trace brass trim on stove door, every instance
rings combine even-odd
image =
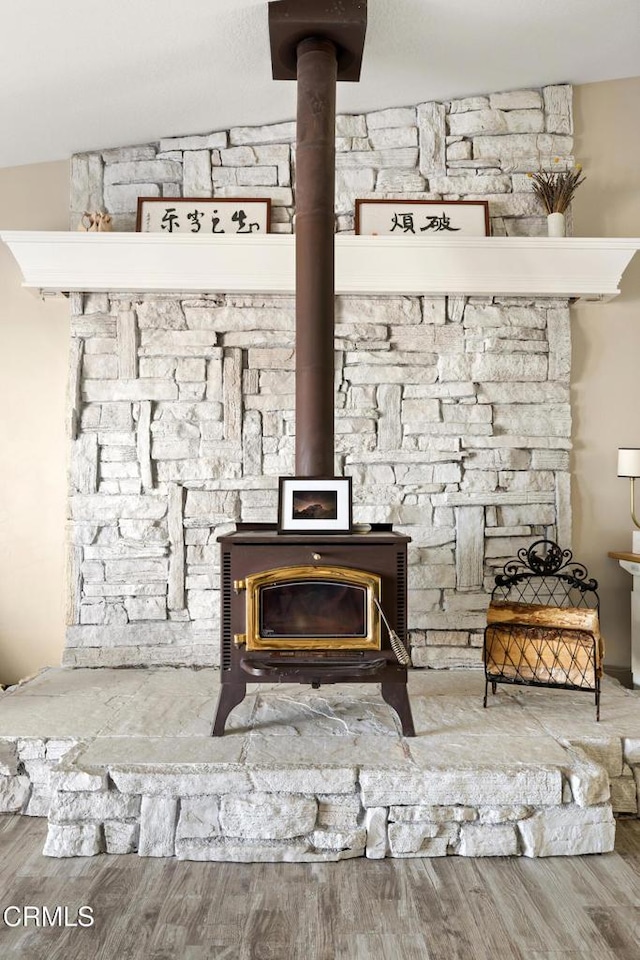
[[[269,570],[244,577],[246,591],[246,638],[247,650],[308,649],[344,649],[381,650],[381,634],[379,616],[374,599],[381,600],[381,579],[379,575],[357,569],[325,566],[299,565]],[[367,632],[365,636],[353,637],[306,637],[282,638],[262,637],[259,632],[260,624],[260,588],[268,586],[284,585],[289,582],[314,579],[331,581],[366,588]]]

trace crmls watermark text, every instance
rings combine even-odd
[[[10,905],[2,910],[2,920],[4,925],[12,928],[32,926],[39,928],[54,927],[90,927],[94,925],[93,907],[87,906],[82,906],[76,909],[58,905],[54,907],[28,905],[22,906]]]

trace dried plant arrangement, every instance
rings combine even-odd
[[[543,171],[527,174],[533,181],[533,192],[543,204],[547,214],[558,212],[564,214],[571,202],[578,187],[587,178],[582,173],[582,165],[576,165],[572,170],[563,170]],[[557,157],[554,162],[560,162]]]

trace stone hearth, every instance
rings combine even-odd
[[[213,669],[49,670],[3,695],[0,725],[0,800],[3,811],[50,817],[45,853],[54,857],[123,853],[197,860],[309,862],[350,858],[517,855],[532,857],[606,852],[614,849],[615,815],[637,815],[637,786],[640,781],[640,695],[605,680],[602,721],[597,725],[590,695],[539,689],[500,689],[487,710],[482,710],[483,675],[478,671],[412,672],[409,684],[417,735],[411,742],[400,737],[396,717],[374,689],[349,685],[310,690],[297,686],[257,687],[230,717],[228,735],[221,740],[210,739],[219,676]]]

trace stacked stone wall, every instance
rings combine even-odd
[[[545,235],[546,221],[527,173],[541,169],[562,169],[572,164],[572,87],[555,85],[533,90],[521,90],[336,117],[336,231],[354,232],[354,199],[396,197],[431,199],[479,199],[488,201],[492,235]],[[205,135],[164,139],[148,144],[77,155],[72,158],[71,195],[71,226],[75,230],[84,211],[105,210],[113,215],[114,230],[134,230],[138,197],[270,197],[272,202],[272,232],[289,234],[293,230],[295,198],[295,122],[258,127],[238,127]]]
[[[173,763],[164,767],[122,763],[94,767],[82,760],[87,744],[40,740],[0,741],[0,812],[50,817],[44,854],[53,857],[91,856],[104,853],[215,861],[331,861],[364,856],[371,859],[458,856],[558,856],[608,852],[614,848],[615,816],[637,816],[638,765],[637,740],[624,741],[611,737],[601,741],[585,740],[570,745],[564,766],[430,769],[426,754],[411,746],[413,764],[403,755],[398,770],[360,767],[345,759],[339,766],[255,766],[245,756],[219,763]],[[322,755],[327,743],[319,739],[317,756]]]
[[[294,306],[292,298],[219,295],[134,296],[112,293],[73,295],[69,425],[71,444],[67,666],[217,663],[219,606],[217,537],[239,520],[276,521],[277,476],[294,474]],[[496,568],[535,537],[549,536],[570,544],[569,458],[571,421],[569,401],[570,335],[567,301],[455,297],[339,297],[336,318],[336,470],[354,477],[354,518],[359,523],[389,522],[410,535],[409,624],[415,666],[480,666],[485,609]],[[355,197],[487,198],[493,234],[537,234],[545,227],[526,171],[571,163],[571,88],[552,87],[337,118],[337,231],[351,232]],[[72,158],[72,218],[76,223],[83,210],[109,209],[117,229],[133,229],[137,196],[270,196],[275,232],[291,232],[295,194],[295,127],[292,123],[225,131]]]
[[[240,521],[276,521],[278,476],[294,474],[294,310],[292,299],[221,296],[179,298],[76,295],[73,299],[72,429],[69,629],[65,663],[84,666],[145,663],[208,664],[217,662],[220,596],[218,536]],[[409,625],[416,666],[478,666],[488,595],[497,568],[534,537],[549,536],[570,542],[569,471],[569,311],[566,302],[451,298],[341,298],[337,301],[336,378],[336,470],[354,478],[354,519],[360,523],[390,522],[410,536]]]

